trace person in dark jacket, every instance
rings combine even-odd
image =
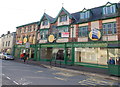
[[[115,60],[110,57],[110,58],[107,63],[110,64],[115,64]]]
[[[116,65],[120,65],[120,57],[116,59]]]
[[[27,55],[28,54],[24,53],[24,59],[23,57],[24,63],[25,63],[27,59]]]

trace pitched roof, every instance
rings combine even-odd
[[[55,23],[58,18],[61,12],[64,11],[69,17],[69,18],[73,19],[71,18],[75,19],[74,18],[64,7],[62,7],[55,19],[54,21]]]
[[[49,15],[45,13],[44,13],[41,19],[40,18],[40,22],[38,24],[39,26],[44,17],[48,18],[47,19],[50,23],[54,22],[54,18]]]

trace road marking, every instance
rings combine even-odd
[[[1,74],[4,76],[6,74]]]
[[[12,81],[16,84],[18,85],[20,84],[15,81]]]
[[[58,72],[60,73],[52,73],[55,75],[60,75],[68,77],[76,76],[75,75],[68,73],[62,72]]]
[[[44,72],[42,71],[36,71],[39,72]]]
[[[84,84],[89,85],[94,85],[98,84],[102,85],[100,84],[105,85],[112,85],[113,83],[105,81],[104,81],[97,79],[89,78],[85,80],[83,80],[79,82],[78,83],[82,85]]]
[[[7,77],[6,78],[10,80],[12,79],[8,77]]]
[[[57,77],[53,77],[59,80],[62,80],[67,81],[67,79]]]

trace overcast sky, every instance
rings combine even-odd
[[[83,8],[89,9],[92,8],[101,6],[106,4],[108,1],[112,3],[118,3],[120,0],[1,0],[0,3],[0,35],[2,34],[6,34],[8,30],[9,31],[14,32],[16,31],[16,27],[22,25],[27,24],[33,22],[39,21],[41,18],[44,12],[44,9],[46,9],[46,13],[53,17],[56,17],[62,7],[62,3],[64,3],[63,7],[69,12],[72,13],[77,12],[83,10]]]

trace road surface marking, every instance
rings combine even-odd
[[[62,72],[58,72],[60,73],[52,73],[55,75],[60,75],[68,77],[76,76],[75,75],[68,73]]]
[[[7,77],[6,78],[10,80],[12,79],[8,77]]]
[[[36,71],[39,72],[44,72],[42,71]]]
[[[57,77],[53,77],[59,80],[62,80],[67,81],[67,79]]]
[[[1,74],[4,75],[6,74]]]
[[[12,81],[16,84],[18,85],[20,84],[15,81]]]

